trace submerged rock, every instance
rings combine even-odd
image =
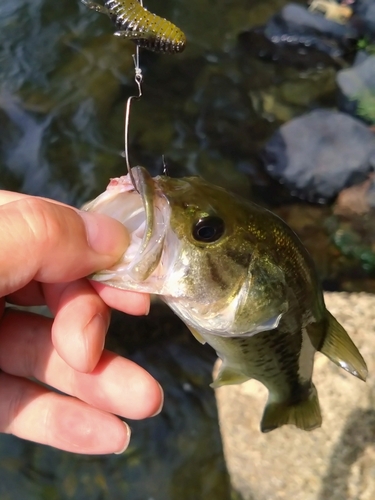
[[[265,162],[266,168],[270,175],[286,185],[293,194],[310,201],[323,202],[330,200],[345,188],[359,183],[365,180],[368,174],[375,166],[375,136],[371,130],[359,121],[343,113],[326,110],[316,110],[282,125],[264,147],[262,155]]]
[[[339,103],[340,109],[362,119],[368,123],[375,124],[375,55],[366,58],[363,62],[357,64],[352,67],[338,72],[336,78],[337,84],[340,90]]]
[[[372,209],[375,209],[375,173],[371,173],[366,181],[360,184],[353,186],[342,191],[337,198],[334,209],[334,214],[350,215],[354,214],[363,215],[370,213]]]
[[[356,37],[356,31],[350,26],[337,23],[317,14],[310,12],[304,7],[290,2],[279,13],[273,16],[265,26],[254,28],[239,35],[240,44],[249,54],[295,66],[306,67],[311,67],[331,65],[344,56],[353,46],[352,39]]]
[[[371,207],[375,209],[375,178],[373,177],[371,181],[371,183],[367,192],[366,198],[368,203]]]
[[[373,0],[356,0],[353,5],[354,16],[353,17],[353,21],[356,25],[358,30],[362,36],[366,36],[371,40],[375,40],[375,4]]]
[[[322,427],[311,432],[302,431],[291,426],[278,429],[266,434],[260,434],[259,424],[267,396],[265,387],[255,381],[249,381],[241,385],[222,387],[216,390],[220,424],[225,456],[233,487],[240,493],[243,500],[372,500],[375,496],[375,411],[373,401],[375,386],[375,363],[373,354],[375,346],[375,295],[366,294],[325,293],[327,307],[345,327],[361,351],[368,364],[369,376],[366,384],[344,372],[322,355],[317,353],[313,379],[318,391],[323,417]]]

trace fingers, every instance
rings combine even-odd
[[[128,445],[130,437],[129,427],[113,415],[93,408],[86,404],[73,398],[56,394],[30,381],[2,373],[0,373],[0,432],[11,433],[19,437],[55,447],[64,450],[77,453],[92,454],[118,453],[123,451]]]
[[[47,304],[55,317],[52,327],[52,342],[59,355],[75,370],[86,372],[92,371],[98,362],[103,350],[106,335],[110,320],[110,310],[99,296],[98,296],[85,278],[64,284],[44,284],[43,289]]]
[[[92,371],[101,357],[110,320],[110,310],[108,305],[131,314],[147,314],[149,306],[149,296],[110,288],[102,285],[99,295],[85,278],[66,284],[44,284],[43,288],[46,302],[50,309],[56,315],[52,327],[52,342],[59,355],[75,370],[87,373]]]
[[[16,192],[4,190],[0,190],[0,205],[4,205],[11,202],[16,201],[23,199],[30,198],[30,195],[28,195]],[[46,198],[41,197],[37,197],[41,199],[58,205],[67,206],[67,205],[61,202],[54,200]]]
[[[87,279],[82,279],[71,282],[60,284],[43,284],[33,281],[21,289],[7,296],[7,301],[14,304],[25,306],[47,304],[50,310],[55,316],[52,328],[52,341],[59,355],[76,370],[84,372],[91,372],[98,362],[102,352],[110,319],[110,310],[108,305],[130,314],[140,315],[148,313],[150,302],[149,296],[110,288],[99,284],[98,294]],[[0,309],[0,317],[3,310]]]
[[[136,419],[146,418],[155,414],[160,410],[163,400],[162,390],[153,377],[142,368],[131,361],[106,351],[105,350],[94,370],[88,374],[78,372],[69,366],[56,352],[50,338],[50,330],[52,320],[29,313],[21,313],[9,310],[5,314],[1,324],[0,335],[0,369],[9,374],[22,377],[33,377],[66,393],[76,397],[95,407],[107,412],[116,414],[127,418]]]
[[[82,212],[38,198],[24,197],[0,206],[0,240],[2,244],[2,257],[0,265],[0,296],[7,295],[24,286],[33,279],[46,283],[71,281],[89,274],[96,270],[110,267],[119,259],[129,242],[126,230],[119,222],[101,214]]]
[[[22,306],[32,306],[43,305],[45,304],[45,300],[41,283],[34,281],[29,282],[22,288],[7,296],[7,302],[12,304],[16,304]]]
[[[108,306],[129,314],[136,315],[147,315],[150,308],[150,296],[146,294],[129,291],[126,291],[106,286],[101,283],[93,281],[89,281],[92,287]]]

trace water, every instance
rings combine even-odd
[[[147,167],[153,174],[160,173],[164,154],[171,175],[202,175],[245,196],[252,196],[264,205],[276,200],[275,208],[299,233],[318,263],[318,269],[325,284],[334,289],[375,291],[375,276],[355,250],[365,243],[365,251],[372,245],[370,220],[360,217],[356,222],[356,234],[367,234],[346,254],[338,250],[340,231],[346,231],[345,246],[353,228],[345,229],[330,208],[299,203],[266,175],[258,155],[260,148],[281,123],[308,110],[313,105],[331,105],[335,71],[332,67],[306,70],[266,62],[237,50],[237,35],[243,30],[266,21],[285,1],[236,0],[217,2],[206,0],[157,2],[148,0],[149,10],[171,19],[187,33],[188,47],[182,55],[166,56],[142,52],[141,63],[144,75],[144,97],[133,105],[131,120],[131,162]],[[108,18],[88,10],[76,0],[2,0],[0,7],[0,188],[49,197],[78,206],[103,190],[109,178],[124,174],[123,141],[124,105],[128,96],[134,93],[132,53],[133,43],[112,36],[113,28]],[[215,357],[211,350],[200,345],[169,311],[158,304],[147,319],[117,316],[111,326],[108,347],[130,357],[150,371],[163,385],[166,395],[164,411],[158,417],[140,422],[132,422],[133,436],[131,447],[123,456],[89,457],[68,454],[6,436],[0,436],[0,499],[61,499],[194,500],[198,499],[229,500],[231,493],[222,453],[214,394],[208,386]]]

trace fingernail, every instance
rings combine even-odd
[[[129,236],[124,226],[119,222],[103,214],[82,211],[78,211],[78,213],[84,222],[86,230],[88,244],[95,252],[100,254],[121,256],[129,244]]]
[[[127,432],[127,438],[124,447],[119,451],[114,453],[114,454],[119,455],[125,452],[128,447],[130,441],[131,435],[131,430],[129,426],[124,422],[122,423],[125,425]]]
[[[161,403],[158,409],[151,417],[154,417],[160,414],[163,408],[164,402],[164,392],[160,384],[158,382],[158,384],[160,388],[162,399]]]

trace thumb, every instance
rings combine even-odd
[[[47,283],[71,281],[85,276],[95,271],[110,267],[119,259],[129,244],[129,238],[125,228],[117,221],[102,214],[82,212],[66,206],[35,197],[23,197],[0,206],[0,296],[8,294],[22,287],[33,279]]]

